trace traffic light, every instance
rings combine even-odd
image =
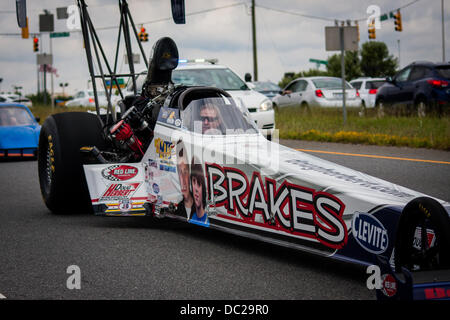
[[[36,37],[34,37],[33,40],[33,50],[34,52],[38,52],[39,50],[39,39]]]
[[[23,28],[21,28],[21,33],[22,39],[28,39],[29,37],[28,19],[29,18],[26,18],[26,26]]]
[[[402,30],[402,19],[401,14],[399,9],[395,15],[394,13],[395,25],[395,31],[401,32]]]
[[[146,29],[143,27],[139,30],[141,31],[137,34],[139,35],[139,40],[142,42],[147,42],[148,40],[148,33],[146,33]]]
[[[376,39],[376,33],[375,22],[373,19],[370,24],[369,22],[368,29],[368,35],[369,39]]]

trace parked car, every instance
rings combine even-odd
[[[4,94],[0,95],[0,102],[12,102],[22,104],[30,108],[32,108],[33,107],[32,102],[31,100],[25,97],[13,94]]]
[[[281,88],[276,84],[272,82],[268,81],[256,81],[252,82],[247,82],[247,84],[250,88],[263,94],[270,99],[274,98],[281,90]]]
[[[376,97],[376,103],[380,113],[384,113],[385,109],[400,106],[406,106],[407,110],[412,111],[421,117],[431,112],[441,113],[449,108],[450,102],[450,63],[414,62],[401,70],[393,77],[386,78],[387,83],[378,90]]]
[[[372,78],[368,77],[366,78],[360,78],[350,81],[350,84],[356,89],[357,89],[360,95],[362,106],[364,108],[371,108],[375,107],[376,97],[377,91],[382,85],[386,83],[386,78]]]
[[[65,104],[66,107],[95,107],[95,99],[93,90],[81,90],[76,93],[73,99],[67,101]],[[108,104],[105,92],[100,90],[96,93],[98,94],[99,106],[104,106],[105,108]],[[112,105],[115,105],[119,99],[119,97],[115,95],[111,95],[111,101]]]
[[[272,136],[275,128],[275,117],[273,109],[272,101],[262,94],[249,88],[243,80],[234,72],[228,67],[216,64],[216,61],[209,61],[202,59],[197,61],[191,60],[181,60],[178,66],[172,73],[172,81],[176,84],[181,84],[189,86],[210,86],[222,89],[229,93],[236,101],[240,105],[248,109],[251,117],[255,122],[260,132],[270,140]],[[137,92],[140,93],[148,71],[142,71],[136,78],[136,82]],[[123,96],[134,94],[132,82],[130,78]]]
[[[34,117],[28,108],[24,105],[9,102],[7,103],[0,103],[0,158],[21,157],[36,157],[41,126],[38,123],[39,119]]]
[[[298,78],[290,82],[282,91],[282,92],[273,98],[273,102],[275,107],[300,106],[307,109],[311,106],[324,107],[342,107],[343,103],[343,97],[342,82],[340,78],[330,77],[306,77],[302,78]],[[351,107],[359,107],[361,104],[361,100],[357,91],[346,81],[346,106]]]

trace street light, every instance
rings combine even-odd
[[[63,93],[64,98],[65,96],[65,92],[64,88],[68,86],[68,83],[59,83],[59,86],[62,87]]]

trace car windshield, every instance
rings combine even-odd
[[[367,89],[376,89],[380,88],[383,84],[385,84],[386,81],[382,80],[378,81],[368,81],[366,84]]]
[[[254,86],[255,86],[254,90],[259,91],[278,91],[282,90],[275,84],[270,82],[253,82]]]
[[[438,74],[442,77],[449,79],[450,79],[450,66],[439,66],[441,67],[436,67],[436,70]]]
[[[146,75],[147,73],[146,71],[144,72],[139,73],[141,74],[136,75],[136,80],[137,93],[140,93],[142,90],[143,85],[146,79]],[[133,91],[133,85],[132,78],[130,77],[127,83],[126,88],[127,91]]]
[[[312,81],[317,89],[341,89],[342,87],[342,80],[338,78],[322,78],[318,79],[313,79]],[[352,88],[346,81],[346,88],[348,89]]]
[[[258,131],[254,123],[250,118],[247,111],[243,112],[239,109],[231,98],[205,98],[203,99],[193,100],[188,105],[181,113],[181,118],[183,127],[192,132],[200,133],[210,135],[239,134],[256,134]]]
[[[219,68],[213,68],[209,69],[192,69],[174,70],[172,74],[172,81],[176,84],[182,84],[188,86],[207,86],[216,87],[225,90],[248,90],[247,85],[233,72],[229,69],[225,68],[217,69]]]
[[[15,126],[30,125],[34,124],[34,120],[30,115],[24,108],[16,107],[0,107],[0,126]]]

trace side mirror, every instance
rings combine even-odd
[[[38,122],[40,122],[40,117],[35,117],[36,122],[40,123]]]
[[[391,76],[387,76],[389,77],[386,77],[386,82],[390,83],[394,83],[394,81],[392,77]]]

